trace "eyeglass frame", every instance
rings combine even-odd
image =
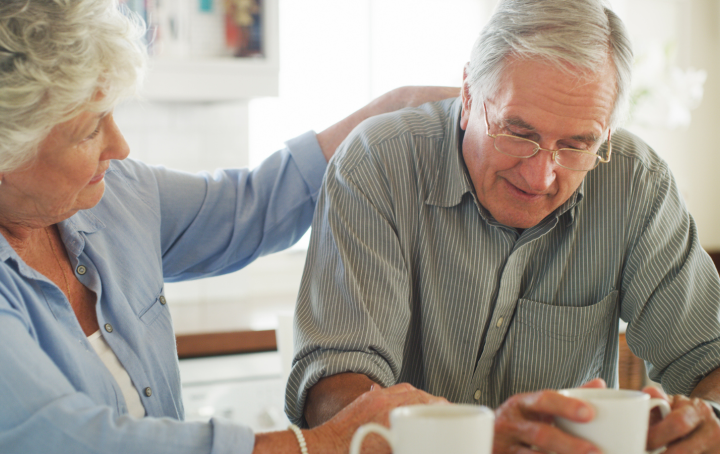
[[[603,158],[600,154],[578,149],[570,148],[561,148],[556,150],[552,150],[543,148],[536,142],[522,137],[505,134],[491,134],[489,131],[489,124],[486,103],[483,101],[484,118],[486,126],[486,135],[493,138],[493,148],[497,151],[504,155],[520,159],[527,159],[537,155],[540,150],[551,152],[554,163],[563,168],[574,171],[588,172],[598,167],[600,163],[610,163],[612,151],[611,134],[611,129],[608,129],[607,150],[607,158]],[[562,150],[566,150],[595,156],[599,158],[594,167],[587,170],[572,169],[559,163],[557,160],[558,153]],[[535,150],[530,156],[515,156],[502,151],[496,145],[495,141],[498,136],[502,136],[531,143],[535,146]]]

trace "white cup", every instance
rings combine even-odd
[[[494,422],[494,413],[486,407],[470,405],[450,404],[433,404],[429,405],[415,405],[396,408],[390,414],[390,430],[379,424],[372,423],[361,426],[354,435],[350,447],[350,454],[359,454],[364,437],[370,433],[376,433],[384,437],[390,444],[394,454],[439,454],[443,453],[464,454],[490,454],[492,449]]]
[[[601,449],[604,454],[645,454],[650,415],[650,411],[657,406],[660,410],[663,418],[671,411],[670,406],[665,400],[652,398],[647,394],[639,391],[610,389],[577,388],[559,391],[563,395],[585,401],[591,404],[595,410],[595,416],[592,421],[585,423],[576,423],[560,417],[555,419],[556,425],[564,431],[572,435],[589,441]]]

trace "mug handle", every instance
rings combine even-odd
[[[387,440],[392,448],[391,434],[390,430],[383,426],[375,423],[369,423],[362,426],[355,432],[350,445],[350,454],[360,454],[360,450],[365,436],[371,433],[377,433]]]
[[[650,401],[650,411],[657,406],[660,410],[662,418],[665,418],[669,414],[671,410],[670,406],[667,401],[657,398],[652,398]],[[663,447],[649,453],[650,454],[657,454],[663,451],[665,448]]]

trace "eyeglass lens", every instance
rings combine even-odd
[[[505,154],[518,157],[529,157],[534,155],[539,146],[534,142],[522,138],[518,138],[506,135],[497,135],[495,139],[495,146],[497,150]],[[556,156],[556,161],[559,165],[576,170],[591,170],[596,166],[601,156],[583,153],[569,149],[559,149]]]

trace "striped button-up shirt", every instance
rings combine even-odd
[[[695,223],[689,214],[666,163],[638,138],[621,130],[613,136],[613,160],[588,173],[578,190],[560,207],[535,226],[521,232],[498,223],[478,201],[461,154],[460,100],[449,100],[375,118],[363,124],[348,138],[329,165],[315,214],[311,242],[296,311],[295,360],[288,384],[286,409],[291,419],[301,424],[306,392],[322,377],[348,371],[365,374],[385,387],[403,381],[452,401],[497,406],[513,394],[541,389],[575,387],[600,376],[612,387],[618,384],[618,318],[628,323],[626,338],[633,352],[648,362],[649,374],[669,392],[688,394],[705,375],[720,366],[720,280],[709,256],[701,248]]]

